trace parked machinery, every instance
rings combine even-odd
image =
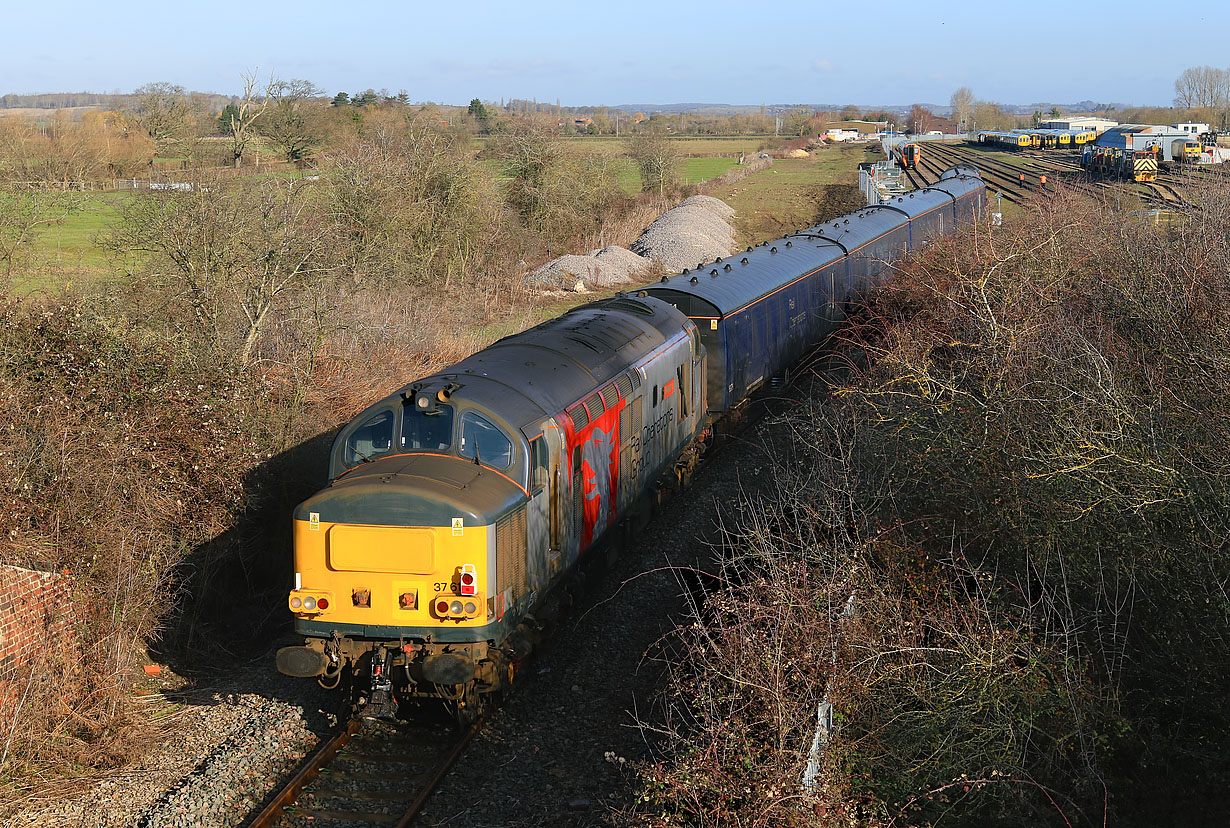
[[[560,605],[567,578],[631,522],[645,519],[659,490],[690,477],[713,424],[773,377],[779,377],[839,327],[853,298],[893,274],[892,262],[933,238],[975,221],[983,212],[986,188],[976,170],[964,164],[947,171],[936,184],[675,275],[639,290],[583,306],[502,340],[375,403],[340,430],[330,454],[330,485],[294,510],[294,586],[286,600],[304,644],[278,650],[278,670],[336,687],[348,673],[371,713],[390,714],[399,700],[441,698],[463,722],[476,716],[489,694],[507,685],[537,639],[540,621]]]
[[[1127,149],[1086,145],[1081,157],[1081,166],[1094,176],[1117,177],[1140,182],[1151,182],[1156,180],[1158,171],[1157,148],[1138,151]]]

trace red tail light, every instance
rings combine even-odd
[[[322,597],[317,600],[317,606],[320,610],[324,610],[328,608],[329,604],[328,599]]]
[[[441,615],[445,615],[448,613],[449,605],[447,601],[439,601],[436,606],[437,612]]]
[[[460,594],[463,596],[475,596],[477,592],[477,575],[475,566],[471,564],[462,565],[460,577]]]

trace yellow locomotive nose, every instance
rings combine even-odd
[[[424,454],[386,458],[361,465],[297,508],[294,521],[296,587],[289,595],[298,631],[314,636],[396,640],[488,640],[482,629],[498,621],[517,599],[526,596],[524,566],[514,568],[500,557],[525,556],[525,491],[503,474],[456,457]]]

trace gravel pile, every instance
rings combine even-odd
[[[606,288],[635,282],[652,267],[652,262],[623,247],[609,246],[583,255],[565,255],[557,258],[539,268],[529,278],[530,284],[545,290],[564,290],[581,292],[590,288]]]
[[[658,262],[667,272],[674,273],[729,254],[735,249],[734,229],[730,221],[735,211],[719,199],[698,195],[690,198],[658,217],[630,247],[633,252]]]

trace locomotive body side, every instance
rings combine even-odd
[[[592,548],[696,439],[704,423],[704,354],[693,326],[673,308],[652,299],[620,298],[585,306],[482,350],[457,365],[412,384],[371,407],[339,432],[332,454],[332,485],[299,506],[294,516],[295,586],[288,600],[306,644],[278,651],[278,668],[286,674],[334,679],[347,667],[365,666],[372,677],[371,698],[387,702],[395,685],[399,696],[437,696],[452,700],[500,688],[533,636],[525,623],[582,555]]]

